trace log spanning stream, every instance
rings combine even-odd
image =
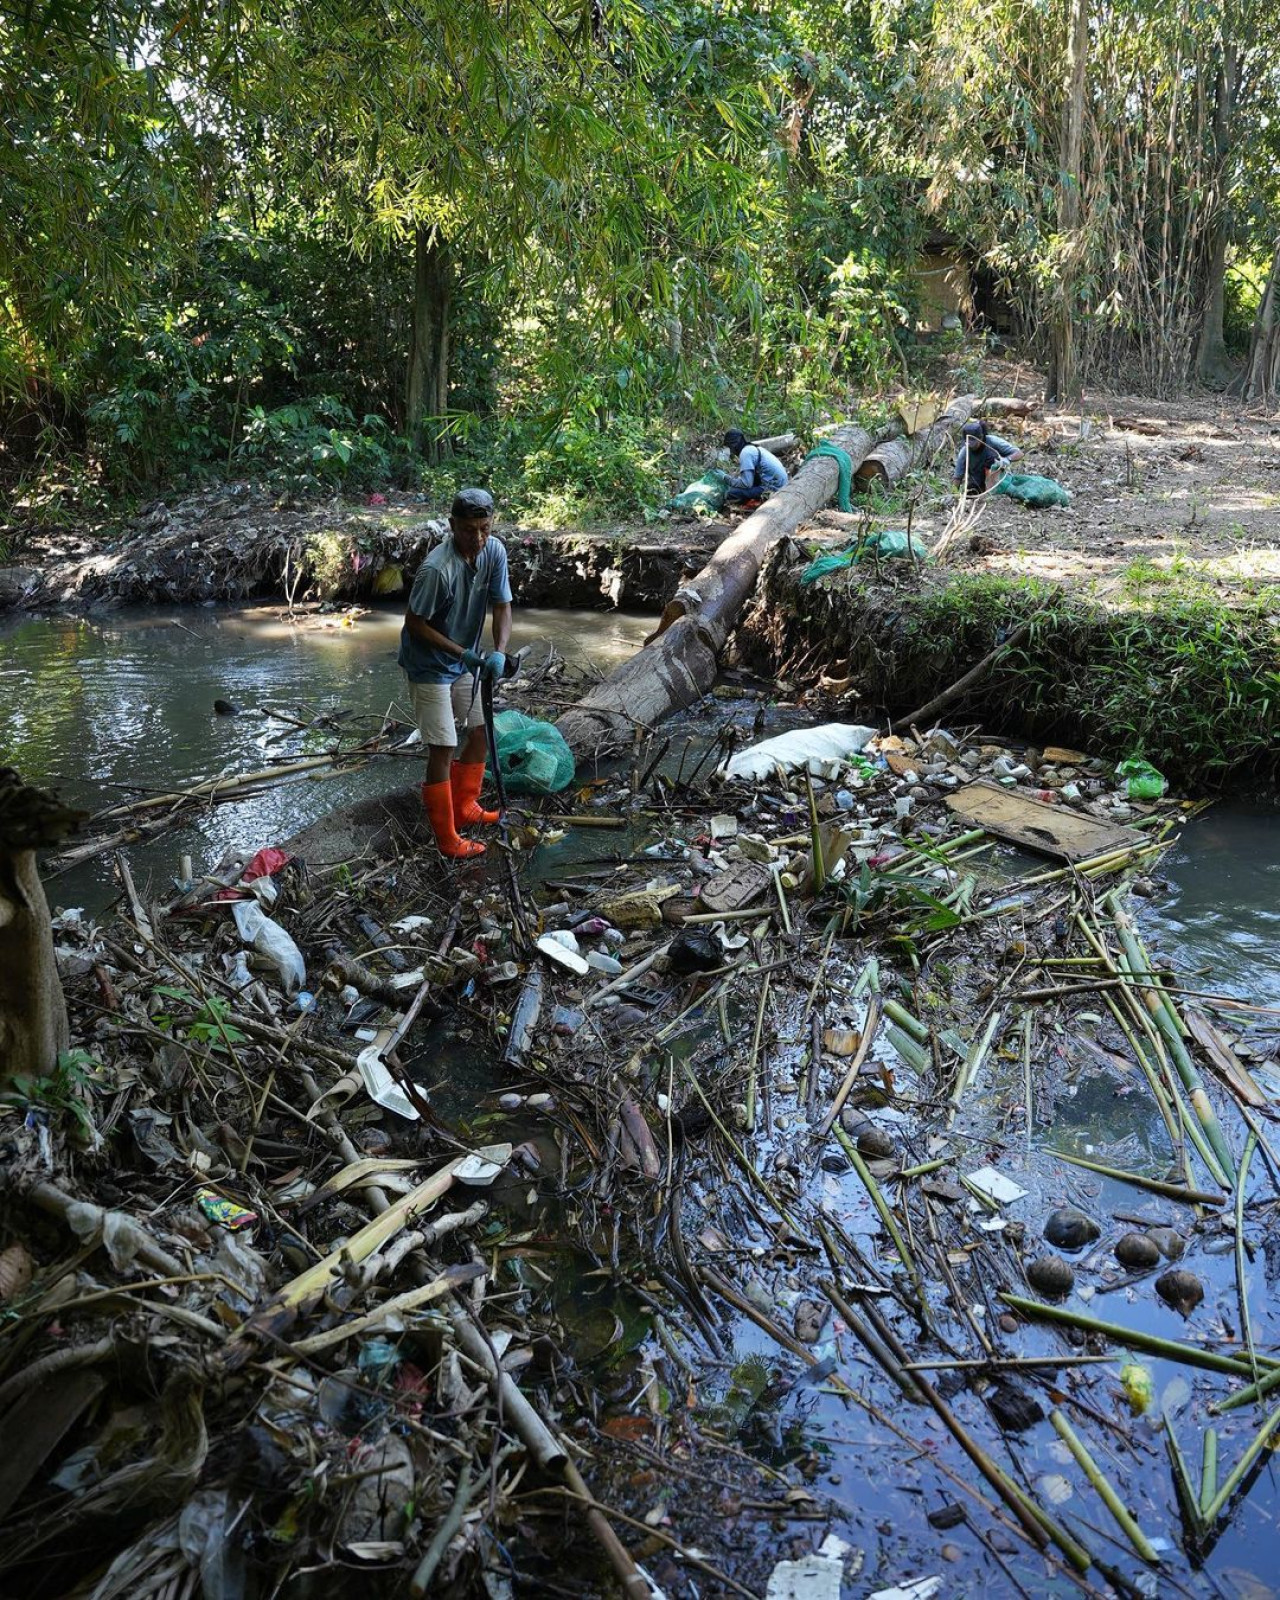
[[[267,612],[206,612],[25,620],[7,625],[0,663],[0,758],[92,810],[105,798],[266,763],[281,726],[250,715],[215,716],[214,698],[314,717],[337,707],[374,730],[398,694],[395,612],[295,631]],[[706,1282],[749,1286],[723,1360],[699,1365],[695,1416],[769,1469],[793,1471],[802,1459],[808,1490],[758,1538],[779,1557],[820,1516],[859,1550],[845,1570],[847,1594],[940,1579],[921,1594],[1045,1592],[1043,1569],[1006,1539],[983,1552],[945,1513],[933,1462],[968,1472],[929,1413],[903,1403],[836,1317],[804,1344],[811,1364],[779,1383],[780,1351],[760,1322],[796,1329],[804,1256],[756,1227],[761,1209],[745,1194],[741,1235],[702,1226],[690,1242],[709,1252]],[[1135,1173],[1163,1160],[1160,1116],[1135,1073],[1084,1037],[1102,1018],[1077,1009],[1067,1027],[1046,1023],[1025,1081],[1016,1032],[989,1061],[954,1119],[955,1173],[971,1178],[991,1158],[1022,1190],[1009,1215],[1035,1237],[1048,1213],[1076,1195],[1097,1215],[1184,1224],[1188,1213],[1111,1176],[1063,1168],[1062,1158],[1125,1160]],[[1099,1422],[1093,1448],[1142,1516],[1164,1570],[1133,1568],[1044,1416],[1006,1425],[1020,1434],[1018,1469],[1039,1504],[1080,1529],[1114,1569],[1137,1573],[1125,1593],[1268,1595],[1280,1550],[1272,1457],[1196,1571],[1174,1550],[1161,1414],[1171,1418],[1197,1471],[1202,1370],[1158,1355],[1147,1357],[1156,1403],[1145,1417],[1118,1422],[1113,1377],[1125,1356],[1114,1348],[1095,1389],[1076,1388],[1073,1418]],[[1154,874],[1156,894],[1138,916],[1150,950],[1176,963],[1183,985],[1280,1009],[1280,833],[1273,808],[1223,803],[1192,821]],[[809,1126],[794,1088],[806,1075],[805,989],[791,982],[781,934],[773,989],[733,992],[719,1014],[672,1038],[669,1086],[723,1035],[743,1040],[774,1003],[772,1074],[778,1096],[753,1155],[775,1186],[791,1180],[795,1214],[828,1221],[891,1273],[867,1187],[838,1150],[813,1143],[813,1165],[778,1164]],[[593,1383],[602,1415],[626,1423],[652,1409],[654,1321],[619,1272],[610,1277],[560,1245],[572,1228],[524,1177],[496,1198],[511,1217],[528,1211],[531,1286],[551,1283],[572,1358]],[[417,761],[399,761],[213,808],[196,823],[129,852],[136,870],[164,883],[186,850],[207,866],[232,842],[248,850],[276,842],[349,800],[417,782]],[[542,1172],[553,1176],[564,1153],[526,1106],[503,1121],[491,1108],[513,1079],[462,1006],[415,1036],[414,1074],[445,1118],[536,1144]],[[1111,1261],[1080,1262],[1088,1312],[1135,1335],[1227,1344],[1235,1322],[1236,1270],[1229,1229],[1213,1214],[1190,1240],[1187,1260],[1204,1284],[1204,1304],[1186,1329],[1149,1291],[1107,1282]],[[551,881],[587,851],[603,862],[649,851],[660,862],[705,826],[706,817],[635,813],[625,830],[537,847],[528,875]],[[1253,1256],[1245,1263],[1257,1350],[1273,1356],[1280,1342],[1273,1193],[1260,1157],[1240,1208]],[[649,618],[521,612],[515,643],[542,637],[608,668],[634,651],[652,625]],[[938,1108],[907,1087],[930,1079],[878,1039],[870,1068],[889,1088],[874,1109],[882,1134],[906,1139],[910,1114],[891,1102]],[[880,1014],[856,987],[861,956],[832,955],[823,1002],[839,1057],[841,1025]],[[693,1139],[682,1177],[687,1212],[714,1219],[737,1172],[700,1167]],[[50,886],[53,904],[103,905],[112,892],[107,859],[78,868]],[[1268,1100],[1280,1096],[1280,1015],[1254,1028],[1249,1066]],[[896,1439],[824,1382],[835,1372],[911,1432]],[[970,958],[972,986],[1019,944],[1016,918]],[[989,1220],[959,1189],[947,1196],[933,1178],[923,1214]],[[957,1405],[965,1359],[922,1361],[938,1396]],[[963,1307],[969,1351],[1002,1311],[968,1298]],[[624,1503],[642,1527],[667,1487],[659,1480],[632,1489]],[[1020,1330],[1017,1363],[1051,1349],[1039,1327]],[[1049,988],[1070,987],[1074,955],[1046,960]],[[1222,1484],[1251,1430],[1226,1428]],[[993,854],[996,874],[1036,870],[1004,847]],[[774,707],[761,717],[768,734],[801,714]],[[858,1287],[869,1318],[887,1280]],[[948,1319],[959,1305],[941,1282],[930,1289]],[[936,1257],[963,1277],[967,1246]],[[919,992],[963,978],[926,971]],[[685,730],[705,739],[709,720],[691,716]],[[741,709],[743,743],[751,737],[753,707]],[[1105,1593],[1100,1569],[1079,1592]],[[312,729],[318,748],[332,740],[333,726]],[[1081,1344],[1081,1368],[1101,1357]],[[912,1170],[928,1175],[930,1149]]]

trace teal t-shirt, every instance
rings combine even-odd
[[[463,648],[476,648],[480,642],[489,606],[512,601],[505,547],[499,539],[490,535],[472,568],[456,553],[451,532],[431,551],[418,570],[410,593],[409,610]],[[412,683],[450,683],[465,671],[460,659],[413,636],[406,625],[402,628],[398,661]]]

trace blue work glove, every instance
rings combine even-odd
[[[482,670],[482,677],[486,680],[492,682],[501,679],[505,672],[507,659],[505,653],[494,650],[484,660]]]
[[[473,649],[465,649],[460,658],[463,667],[470,671],[480,671],[485,665],[485,657],[479,652]]]

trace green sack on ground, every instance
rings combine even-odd
[[[498,757],[507,791],[514,794],[549,794],[561,791],[574,780],[575,764],[570,749],[559,731],[553,724],[528,717],[514,710],[508,710],[497,714],[493,720]]]
[[[730,479],[728,475],[716,469],[711,469],[672,498],[668,503],[670,509],[690,511],[700,514],[714,514],[723,508],[727,495]]]
[[[910,540],[905,531],[885,529],[869,534],[860,544],[855,555],[856,561],[864,559],[909,558],[920,560],[924,558],[925,551],[919,542]]]
[[[1116,775],[1126,780],[1126,796],[1132,800],[1155,800],[1161,798],[1166,788],[1166,779],[1157,769],[1144,759],[1132,756],[1116,766]]]
[[[800,583],[809,584],[864,559],[911,558],[923,561],[926,552],[918,542],[909,540],[905,532],[897,530],[878,530],[838,551],[827,551],[813,559],[800,575]]]
[[[1007,472],[993,485],[992,493],[1006,495],[1034,508],[1045,508],[1055,506],[1068,506],[1071,502],[1071,496],[1069,491],[1052,479],[1037,475]]]

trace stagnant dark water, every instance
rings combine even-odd
[[[215,716],[215,697],[312,716],[339,707],[368,732],[402,696],[394,659],[399,612],[297,630],[265,610],[114,613],[107,618],[20,619],[0,626],[0,758],[91,810],[143,788],[161,789],[327,744],[328,731],[273,743],[283,729],[259,718]],[[892,1441],[862,1412],[814,1386],[796,1385],[762,1401],[739,1437],[742,1448],[774,1465],[809,1457],[812,1489],[864,1556],[864,1575],[845,1591],[861,1595],[895,1581],[939,1575],[942,1595],[1008,1592],[966,1535],[938,1535],[925,1518],[940,1502],[932,1455],[971,1477],[962,1459],[925,1413],[900,1406],[847,1338],[837,1353],[843,1370],[918,1436],[918,1453]],[[1280,1008],[1280,813],[1265,804],[1223,802],[1190,823],[1157,872],[1156,892],[1141,912],[1148,943],[1178,970],[1184,985]],[[1081,1172],[1065,1183],[1058,1150],[1099,1157],[1155,1173],[1167,1159],[1162,1128],[1146,1094],[1120,1094],[1075,1039],[1063,1034],[1039,1041],[1036,1070],[1053,1080],[1052,1113],[1027,1131],[1009,1117],[1023,1096],[1020,1063],[994,1059],[956,1126],[980,1165],[988,1145],[1028,1195],[1008,1210],[1035,1228],[1046,1211],[1069,1197],[1099,1215],[1123,1210],[1170,1222],[1180,1208]],[[176,873],[182,850],[206,864],[232,843],[251,849],[274,842],[353,798],[418,780],[417,760],[380,764],[338,779],[312,780],[209,812],[198,823],[130,853],[136,869],[160,882]],[[644,1388],[644,1309],[567,1252],[542,1262],[580,1358],[625,1409]],[[1190,1572],[1173,1544],[1167,1547],[1176,1583],[1194,1594],[1271,1595],[1280,1563],[1275,1472],[1270,1459],[1200,1572]],[[440,1110],[484,1132],[539,1138],[538,1127],[504,1120],[494,1110],[504,1079],[487,1049],[450,1035],[425,1038],[420,1076],[438,1087]],[[517,644],[540,638],[607,668],[634,649],[652,624],[648,617],[518,612]],[[1102,1463],[1127,1489],[1148,1534],[1176,1540],[1163,1440],[1146,1419],[1132,1425],[1132,1443]],[[1233,1260],[1209,1235],[1195,1241],[1189,1262],[1207,1283],[1206,1302],[1185,1332],[1211,1336],[1236,1321]],[[1200,1455],[1191,1399],[1206,1377],[1176,1364],[1150,1360],[1159,1403],[1173,1419],[1196,1472]],[[819,1199],[853,1236],[875,1237],[878,1221],[853,1174],[818,1172]],[[1089,1306],[1095,1315],[1176,1338],[1184,1331],[1154,1297],[1147,1291],[1099,1295]],[[1046,1423],[1021,1444],[1030,1487],[1048,1497],[1074,1474]],[[114,892],[106,862],[80,869],[49,885],[52,903],[102,906]],[[1280,1347],[1280,1323],[1259,1249],[1247,1274],[1259,1348]],[[576,837],[536,853],[531,869],[549,876],[582,853],[622,850],[623,835]],[[1255,1246],[1270,1234],[1273,1192],[1260,1158],[1247,1195],[1246,1232]],[[799,1017],[781,1012],[775,1073],[781,1083],[804,1052]],[[507,1205],[553,1238],[561,1220],[522,1183],[507,1196]],[[735,1324],[732,1364],[757,1354],[772,1371],[780,1353],[743,1318]],[[1097,1540],[1145,1594],[1176,1593],[1172,1579],[1142,1572],[1122,1551]],[[1028,1593],[1049,1593],[1043,1570],[1019,1551],[1009,1563]],[[1114,1413],[1115,1368],[1105,1367],[1088,1395],[1100,1412]],[[718,1196],[691,1183],[690,1226],[717,1215]],[[711,1408],[727,1398],[733,1366],[704,1378],[701,1399]],[[1241,1412],[1224,1437],[1224,1472],[1255,1424]],[[1078,1491],[1062,1508],[1111,1532],[1103,1511]],[[1280,1017],[1255,1019],[1252,1039],[1264,1052],[1280,1032]],[[769,1276],[768,1290],[784,1323],[791,1288],[784,1273]],[[1268,1092],[1280,1094],[1280,1076],[1260,1058],[1248,1063]],[[1018,1336],[1026,1355],[1056,1348],[1047,1331]],[[749,1261],[771,1242],[748,1230],[735,1239]],[[778,1094],[777,1136],[785,1139],[793,1105]],[[625,836],[628,851],[651,843],[643,828]],[[961,1396],[976,1424],[983,1408]],[[540,1141],[549,1166],[558,1153]]]

